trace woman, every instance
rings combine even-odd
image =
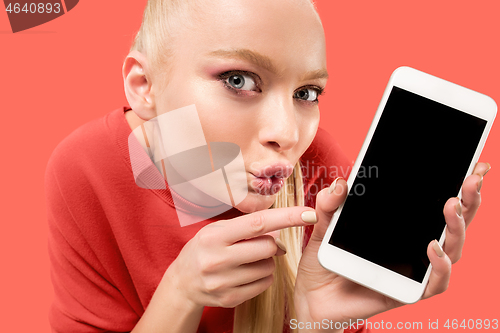
[[[291,318],[300,323],[321,322],[324,318],[337,324],[368,317],[400,305],[396,302],[323,269],[317,261],[318,248],[334,210],[343,202],[347,191],[345,180],[339,178],[316,195],[315,209],[303,207],[303,189],[300,160],[320,160],[322,165],[348,165],[347,161],[318,128],[319,119],[318,98],[327,82],[324,34],[319,17],[308,0],[251,1],[239,0],[156,0],[148,2],[141,28],[123,67],[125,90],[130,107],[115,112],[81,130],[65,141],[52,158],[47,170],[51,229],[51,251],[56,299],[50,317],[55,331],[210,332],[228,332],[234,324],[234,332],[286,332]],[[130,187],[131,171],[116,161],[126,148],[125,139],[130,131],[159,116],[192,104],[196,106],[206,142],[232,142],[240,148],[243,156],[248,194],[235,208],[215,218],[182,228],[175,225],[175,208],[164,204],[178,194],[168,190],[142,190]],[[490,167],[479,163],[474,173],[463,184],[463,204],[453,197],[445,204],[444,212],[448,227],[444,252],[435,241],[430,243],[427,252],[433,268],[424,298],[446,291],[452,264],[460,257],[467,225],[471,222],[479,206],[482,177]],[[302,227],[313,224],[315,229],[302,252]],[[66,188],[75,183],[85,199],[76,199]],[[305,177],[306,195],[320,177]],[[203,208],[186,200],[184,210],[196,212]],[[83,147],[79,157],[67,157],[75,145]],[[303,328],[298,332],[314,332],[315,328]],[[321,332],[343,330],[332,327]],[[125,119],[128,125],[127,132],[123,128]],[[414,205],[409,199],[408,212]]]

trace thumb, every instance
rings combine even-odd
[[[343,203],[347,195],[348,189],[347,182],[342,177],[338,177],[332,182],[331,186],[320,191],[316,197],[316,213],[318,218],[318,222],[315,225],[310,241],[317,242],[321,242],[330,223],[332,217],[337,208]]]

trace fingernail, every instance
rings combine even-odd
[[[317,216],[315,211],[304,211],[301,215],[302,220],[307,223],[311,224],[315,224],[317,221]]]
[[[286,254],[287,250],[284,244],[281,240],[280,238],[275,238],[275,242],[278,247],[283,251],[284,251]]]
[[[479,194],[483,183],[483,176],[479,174],[476,175],[479,175],[481,178],[477,185],[477,191]]]
[[[483,177],[488,173],[491,168],[491,165],[488,163],[486,163],[488,167],[488,168],[483,175]]]
[[[460,198],[457,197],[458,201],[458,202],[455,206],[456,212],[459,217],[462,217],[462,207]]]
[[[337,182],[339,180],[344,178],[341,177],[337,177],[332,183],[329,188],[328,193],[330,194],[334,192],[336,188]]]
[[[434,240],[432,246],[438,257],[443,257],[444,253],[444,252],[441,246],[437,240]]]

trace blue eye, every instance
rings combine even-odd
[[[243,74],[231,74],[225,81],[226,84],[235,89],[242,90],[254,91],[257,90],[257,86],[254,80],[251,76]]]
[[[317,90],[318,89],[309,88],[306,88],[299,90],[294,93],[294,98],[300,99],[301,100],[313,102],[317,101],[318,95],[322,93]]]

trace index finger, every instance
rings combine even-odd
[[[232,219],[218,222],[220,225],[224,226],[227,231],[227,238],[223,240],[229,244],[235,243],[238,241],[252,238],[277,230],[290,227],[303,226],[315,224],[317,220],[316,212],[312,208],[306,207],[289,207],[285,208],[268,209],[249,214]]]

